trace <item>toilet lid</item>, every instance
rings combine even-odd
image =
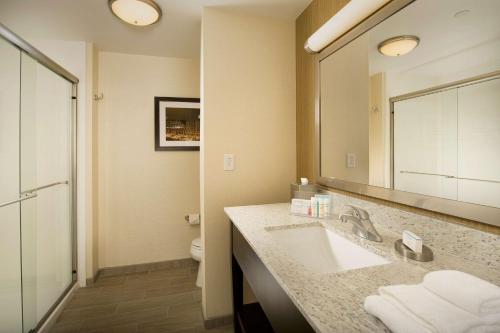
[[[192,241],[192,246],[196,247],[201,248],[201,239],[199,238],[197,238]]]

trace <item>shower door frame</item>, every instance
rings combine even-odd
[[[36,332],[43,326],[54,311],[73,288],[77,282],[77,210],[77,120],[78,112],[77,105],[78,97],[77,90],[79,79],[19,36],[0,23],[0,37],[20,50],[45,67],[68,81],[72,84],[72,97],[70,115],[71,122],[70,126],[71,150],[70,158],[71,172],[70,170],[71,177],[69,182],[71,197],[71,226],[72,234],[71,238],[72,246],[72,280],[70,284],[59,297],[55,303],[48,310],[33,329]]]

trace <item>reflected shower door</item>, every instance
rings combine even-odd
[[[6,333],[21,332],[22,328],[20,244],[20,215],[18,198],[20,198],[19,187],[19,99],[20,51],[0,38],[0,180],[0,261],[1,265],[0,274],[0,333]]]
[[[21,57],[21,88],[20,151],[21,194],[28,195],[36,194],[36,198],[21,202],[21,237],[22,259],[23,321],[24,333],[34,329],[72,284],[73,278],[72,251],[71,194],[71,126],[72,84],[23,53]]]

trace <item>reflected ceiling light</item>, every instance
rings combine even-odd
[[[156,23],[161,18],[162,12],[160,7],[152,0],[108,0],[108,5],[114,15],[125,22],[135,26],[147,26]]]
[[[407,35],[405,36],[399,36],[388,39],[382,42],[378,46],[378,51],[382,54],[388,56],[393,56],[391,57],[400,56],[406,54],[414,50],[418,46],[420,39],[416,36]]]

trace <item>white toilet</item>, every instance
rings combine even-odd
[[[191,248],[190,253],[191,251],[192,258],[200,263],[198,270],[198,274],[196,282],[197,287],[202,287],[203,281],[203,273],[202,262],[203,250],[201,244],[201,238],[197,238],[193,240],[191,244]]]

